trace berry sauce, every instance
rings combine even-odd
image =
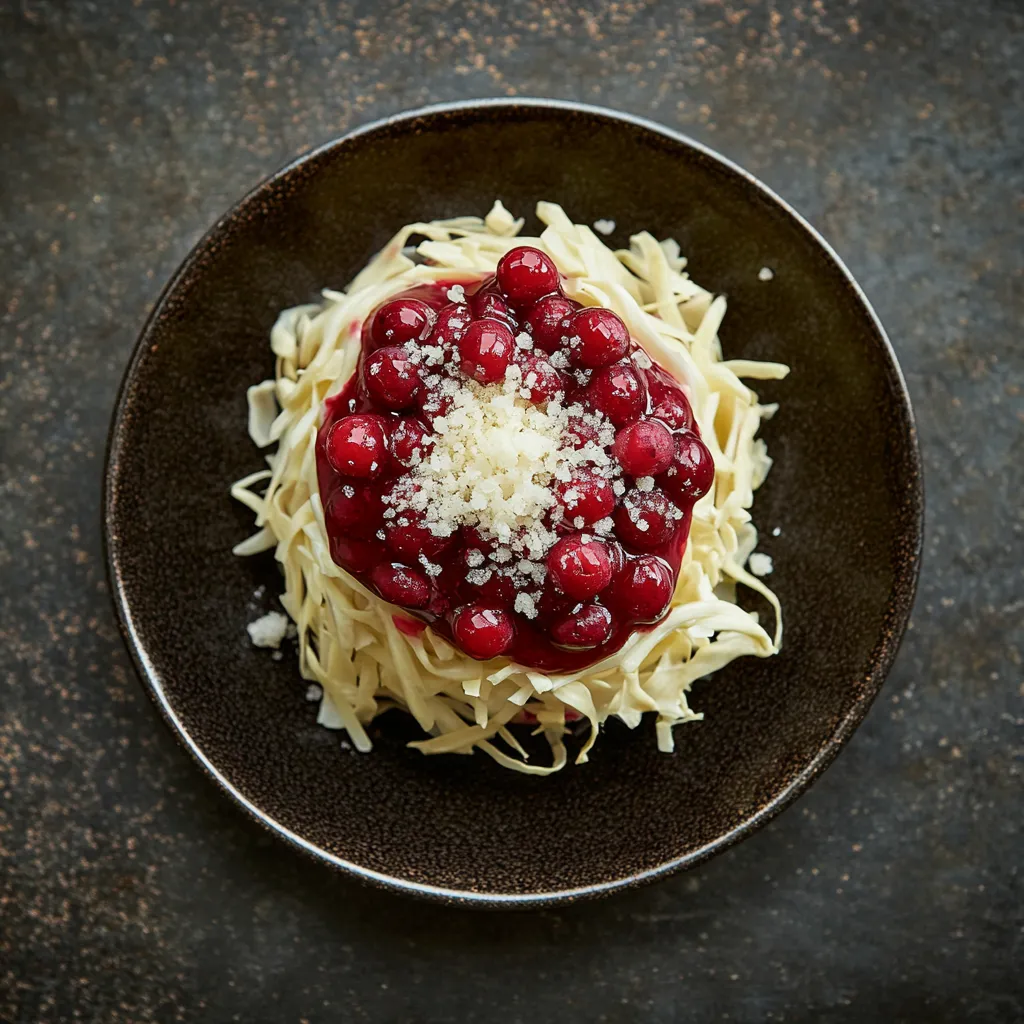
[[[620,649],[633,631],[648,629],[666,615],[688,536],[693,504],[713,486],[714,466],[680,384],[641,350],[615,313],[599,307],[583,308],[562,293],[559,274],[547,255],[522,245],[502,257],[496,275],[473,283],[421,285],[387,301],[363,324],[359,367],[342,391],[326,402],[316,448],[318,480],[333,559],[363,585],[403,611],[393,617],[401,631],[414,635],[427,624],[474,659],[502,656],[527,667],[551,673],[576,671]],[[511,365],[522,369],[520,398],[543,409],[554,399],[570,414],[559,447],[600,451],[603,466],[579,466],[569,479],[550,480],[549,545],[529,578],[532,596],[523,608],[524,577],[497,563],[498,540],[464,521],[444,537],[427,528],[423,512],[402,506],[396,518],[397,496],[415,488],[415,468],[439,440],[432,425],[452,407],[451,393],[436,385],[440,374],[498,392]]]

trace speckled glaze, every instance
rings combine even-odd
[[[123,629],[145,685],[187,749],[234,800],[286,841],[369,882],[436,898],[501,906],[572,900],[638,884],[700,862],[750,833],[785,807],[825,769],[863,717],[890,667],[910,611],[920,554],[922,521],[920,460],[907,392],[884,332],[855,282],[822,239],[784,203],[749,175],[693,141],[651,123],[599,109],[550,102],[494,101],[433,108],[372,124],[307,155],[262,184],[215,225],[173,277],[140,337],[117,403],[108,451],[105,527],[112,589]],[[229,549],[250,531],[250,516],[227,497],[228,483],[260,466],[245,432],[245,388],[273,372],[266,335],[278,311],[345,283],[400,224],[486,210],[496,196],[515,214],[530,214],[537,198],[557,200],[576,221],[614,218],[616,245],[641,228],[679,241],[695,280],[730,299],[722,340],[728,356],[786,361],[793,374],[757,390],[782,408],[763,433],[776,464],[753,509],[786,614],[785,649],[769,661],[744,659],[694,688],[691,702],[707,719],[676,730],[676,754],[658,754],[652,721],[633,732],[612,724],[587,763],[544,780],[508,773],[483,756],[426,758],[403,747],[416,728],[394,712],[374,724],[375,752],[365,757],[340,748],[338,734],[320,729],[291,657],[277,663],[247,640],[254,590],[278,586],[273,559],[235,559]],[[757,278],[764,265],[776,272],[770,283]]]

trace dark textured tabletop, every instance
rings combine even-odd
[[[25,1],[0,5],[0,230],[0,1021],[483,1021],[1000,1022],[1024,1020],[1021,861],[1024,572],[1024,281],[1024,8],[1015,0],[829,0],[573,3],[204,3],[197,0]],[[886,688],[847,750],[808,794],[765,830],[700,869],[639,891],[561,910],[498,915],[420,904],[362,888],[284,850],[219,796],[174,741],[136,681],[110,609],[100,542],[100,481],[106,431],[119,379],[142,321],[169,275],[207,226],[241,194],[290,157],[363,121],[431,101],[490,95],[573,97],[643,114],[690,133],[760,175],[824,232],[858,277],[888,328],[916,403],[929,497],[924,569],[912,625]]]

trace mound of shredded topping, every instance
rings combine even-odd
[[[689,709],[686,695],[693,682],[743,655],[770,656],[781,643],[781,614],[774,594],[744,567],[758,540],[748,509],[771,464],[756,429],[773,411],[739,380],[741,376],[780,379],[789,371],[781,364],[723,360],[717,332],[726,304],[689,281],[675,243],[634,235],[629,250],[613,252],[587,227],[573,224],[558,206],[540,202],[536,214],[548,226],[539,239],[516,238],[521,226],[497,203],[489,216],[406,226],[342,293],[325,291],[323,304],[284,311],[270,335],[277,362],[275,379],[249,389],[249,432],[259,447],[279,443],[265,469],[235,484],[231,493],[256,513],[259,532],[234,550],[241,555],[273,548],[285,574],[282,605],[298,626],[300,672],[323,687],[319,722],[347,730],[358,750],[370,750],[365,724],[396,704],[411,712],[430,738],[412,744],[425,753],[485,751],[501,765],[542,775],[564,766],[567,723],[586,718],[592,730],[576,761],[585,761],[602,722],[614,714],[632,728],[646,711],[657,713],[659,749],[673,750],[672,726],[703,717]],[[315,448],[325,400],[340,393],[359,366],[362,324],[386,299],[422,285],[461,278],[466,285],[447,285],[449,302],[463,302],[466,290],[494,271],[500,257],[525,241],[553,259],[570,300],[615,311],[639,347],[629,355],[637,367],[664,366],[683,388],[714,461],[714,487],[693,505],[690,533],[668,612],[654,625],[634,633],[614,652],[572,672],[540,672],[501,657],[472,659],[446,638],[403,617],[333,559],[317,479]],[[442,346],[408,344],[405,349],[437,404],[430,412],[431,443],[407,462],[408,471],[383,494],[383,530],[418,522],[439,539],[472,528],[482,544],[465,552],[467,582],[482,585],[498,571],[516,586],[515,613],[535,621],[550,554],[564,529],[583,529],[584,523],[562,522],[556,494],[572,507],[571,479],[581,470],[606,478],[638,539],[650,526],[645,504],[656,485],[652,478],[636,477],[628,494],[618,462],[608,454],[617,429],[598,412],[566,400],[530,401],[533,371],[514,362],[494,384],[455,379]],[[776,610],[774,637],[735,602],[737,582],[760,592]],[[509,725],[519,721],[533,722],[551,746],[552,763],[534,765]],[[564,350],[542,355],[551,368],[585,386],[589,370],[572,369]],[[613,533],[612,518],[588,526],[596,537]],[[421,570],[434,579],[442,567],[421,555]],[[522,355],[534,348],[526,330],[514,338]],[[418,234],[417,262],[404,255],[405,244]]]

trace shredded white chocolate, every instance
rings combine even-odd
[[[589,226],[574,224],[556,204],[540,202],[536,214],[546,227],[539,238],[517,237],[523,225],[498,203],[484,220],[472,217],[405,226],[342,292],[325,290],[323,304],[284,310],[271,332],[271,347],[277,358],[275,378],[250,388],[249,432],[258,446],[279,445],[263,469],[234,484],[230,493],[256,513],[257,533],[234,548],[241,555],[273,548],[285,578],[281,604],[297,625],[300,673],[323,688],[318,722],[346,730],[359,751],[372,749],[365,727],[379,713],[397,705],[411,713],[429,737],[410,744],[425,753],[483,751],[504,766],[531,774],[550,774],[566,765],[566,710],[587,719],[591,730],[576,760],[584,763],[604,721],[613,715],[635,728],[644,712],[656,712],[659,750],[674,749],[673,726],[704,717],[690,708],[686,696],[694,681],[747,654],[765,658],[777,652],[782,638],[781,610],[773,591],[744,567],[759,540],[748,510],[771,465],[764,442],[755,438],[760,422],[775,413],[739,378],[782,379],[789,371],[783,364],[723,359],[718,334],[726,303],[689,280],[677,243],[642,233],[632,236],[629,250],[611,251]],[[500,658],[484,663],[471,659],[428,628],[417,631],[401,612],[372,594],[331,560],[318,489],[314,450],[324,399],[341,390],[357,366],[362,322],[380,302],[415,285],[439,281],[469,283],[492,272],[505,251],[524,243],[546,250],[565,277],[565,293],[584,304],[614,309],[648,356],[669,370],[683,385],[716,468],[714,488],[694,506],[690,536],[669,614],[655,628],[633,634],[619,651],[576,673],[547,675]],[[533,764],[507,725],[527,708],[551,747],[551,764]],[[762,594],[775,610],[774,636],[734,602],[738,582]],[[419,264],[402,254],[408,240],[423,237],[415,251],[430,263]]]

